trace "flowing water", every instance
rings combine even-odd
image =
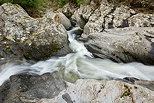
[[[75,38],[75,34],[73,34],[73,31],[79,29],[79,27],[76,27],[69,31],[68,32],[70,44],[70,48],[75,52],[73,53],[71,53],[63,57],[59,57],[57,58],[53,57],[45,61],[41,61],[34,64],[32,64],[25,62],[21,64],[13,63],[8,63],[0,67],[0,85],[2,85],[4,81],[8,80],[11,75],[13,75],[21,73],[33,73],[41,75],[48,72],[61,71],[61,69],[66,78],[68,77],[70,80],[74,78],[85,78],[104,79],[111,79],[129,77],[134,77],[145,80],[154,80],[154,66],[147,66],[140,63],[129,63],[125,64],[121,63],[116,63],[107,59],[103,59],[93,58],[92,54],[89,52],[87,50],[82,43],[74,39]]]

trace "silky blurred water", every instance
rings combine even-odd
[[[59,58],[53,57],[45,61],[40,61],[34,64],[32,64],[25,62],[20,64],[14,63],[7,63],[1,66],[0,69],[0,85],[1,85],[7,80],[8,80],[11,75],[13,75],[21,73],[34,73],[40,75],[45,74],[43,73],[58,71],[62,70],[63,73],[66,78],[70,80],[78,77],[80,78],[84,78],[103,79],[111,79],[129,77],[134,77],[139,79],[148,80],[154,80],[154,66],[147,66],[143,64],[139,63],[129,63],[125,64],[121,63],[116,63],[112,61],[107,59],[103,59],[93,58],[92,54],[84,47],[84,44],[74,39],[75,37],[74,31],[80,28],[78,27],[76,27],[69,31],[68,30],[68,34],[70,43],[70,47],[74,52],[75,53],[71,53],[63,57],[57,57]]]

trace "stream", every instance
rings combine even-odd
[[[134,62],[132,63],[116,63],[110,60],[106,59],[104,59],[94,58],[92,54],[85,48],[83,43],[76,40],[75,37],[74,31],[80,28],[75,26],[72,30],[68,31],[68,34],[70,43],[69,45],[71,49],[72,49],[74,53],[71,53],[63,57],[52,57],[49,59],[45,61],[40,61],[36,63],[31,63],[24,61],[20,64],[16,63],[7,63],[1,66],[0,69],[0,85],[1,85],[12,75],[23,73],[29,73],[41,75],[45,73],[57,71],[62,71],[64,75],[67,79],[69,81],[80,78],[84,78],[103,79],[112,79],[128,77],[134,77],[139,79],[148,80],[154,80],[154,66],[147,66],[141,63]]]

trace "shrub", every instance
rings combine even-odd
[[[66,4],[67,3],[74,3],[78,5],[85,3],[84,2],[84,0],[58,0],[57,4],[58,2],[58,5],[62,6]]]
[[[22,6],[22,7],[29,8],[36,8],[41,6],[43,4],[41,3],[45,3],[50,0],[0,0],[0,5],[4,3],[9,3],[7,2],[11,3],[18,4]]]
[[[153,5],[154,3],[154,1],[152,0],[107,0],[110,2],[116,4],[123,4],[130,5],[136,7],[142,7],[140,8],[144,7],[142,8],[147,8]]]
[[[4,3],[12,3],[12,0],[0,0],[0,5],[2,5]]]
[[[9,3],[18,4],[24,8],[31,16],[36,17],[40,17],[40,11],[44,8],[42,7],[50,1],[51,0],[0,0],[0,5],[4,3]]]

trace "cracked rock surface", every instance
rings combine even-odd
[[[152,91],[148,89],[138,85],[134,84],[129,84],[124,82],[112,80],[110,81],[101,81],[97,80],[87,79],[86,80],[80,79],[74,84],[68,84],[68,88],[62,91],[59,95],[52,99],[42,99],[37,102],[40,103],[125,103],[153,103],[154,101],[154,91]]]
[[[120,6],[116,6],[108,3],[104,0],[102,0],[102,1],[99,6],[93,5],[82,5],[78,8],[76,8],[77,10],[76,9],[73,15],[72,13],[72,19],[75,20],[80,27],[83,28],[84,32],[82,33],[86,34],[98,32],[102,32],[105,29],[121,28],[133,26],[134,27],[154,27],[154,19],[153,21],[154,15],[152,14],[148,14],[138,13],[136,12],[132,9],[127,6],[122,5]],[[71,7],[67,7],[68,10]]]

